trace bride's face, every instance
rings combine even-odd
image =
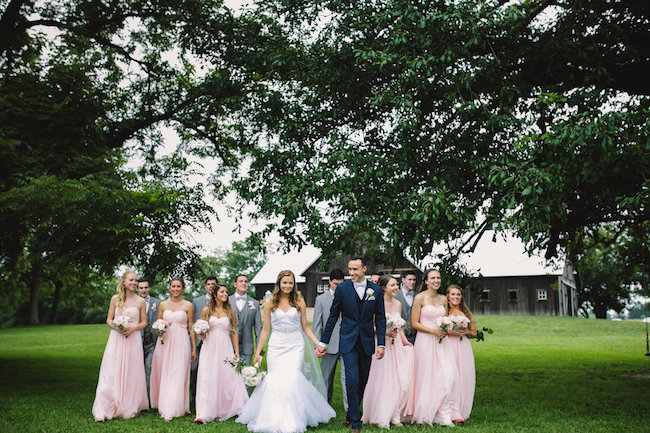
[[[290,276],[285,276],[281,278],[279,286],[282,293],[287,294],[291,293],[293,291],[295,283],[294,284],[294,279]]]

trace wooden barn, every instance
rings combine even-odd
[[[251,281],[255,288],[257,299],[263,299],[266,291],[273,291],[277,276],[281,270],[289,269],[294,272],[299,289],[308,307],[313,307],[316,296],[326,290],[330,271],[337,268],[342,269],[347,278],[347,266],[350,256],[342,256],[340,260],[331,262],[321,267],[321,253],[319,249],[308,246],[299,251],[292,251],[288,253],[275,253]],[[411,261],[405,257],[399,257],[395,264],[376,263],[372,260],[368,260],[368,269],[367,274],[368,278],[371,272],[381,272],[397,275],[406,270],[414,270],[419,283],[422,276],[421,270]]]
[[[573,269],[562,261],[549,263],[539,256],[529,256],[520,240],[511,236],[500,234],[496,236],[494,241],[491,233],[487,233],[479,242],[474,252],[460,257],[460,261],[475,277],[482,290],[478,296],[467,294],[467,303],[472,312],[479,314],[522,315],[576,316],[578,308]],[[263,299],[266,291],[273,291],[278,272],[287,269],[292,270],[296,276],[298,287],[309,307],[313,306],[317,295],[326,290],[329,272],[336,268],[342,269],[347,279],[347,263],[350,256],[344,256],[340,260],[326,264],[321,272],[321,251],[316,248],[307,245],[302,250],[274,254],[252,280],[257,298]],[[430,266],[419,266],[404,256],[395,260],[396,265],[368,262],[367,277],[375,270],[397,276],[406,270],[415,270],[418,288],[422,280],[422,270]]]
[[[468,306],[472,312],[480,314],[572,316],[577,316],[577,298],[575,290],[575,280],[572,267],[563,261],[549,262],[539,256],[530,256],[526,253],[524,244],[518,239],[507,235],[497,235],[493,243],[491,233],[483,237],[472,254],[467,254],[460,259],[464,265],[476,275],[477,285],[483,289],[477,296],[467,296]]]

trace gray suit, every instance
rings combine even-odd
[[[408,341],[414,345],[417,332],[412,328],[411,323],[411,314],[412,306],[409,305],[404,296],[402,292],[402,287],[397,292],[395,297],[401,304],[401,314],[402,318],[406,321],[406,325],[404,331]]]
[[[341,319],[340,316],[335,325],[329,342],[327,345],[327,352],[321,359],[321,368],[324,380],[327,390],[327,399],[330,404],[332,400],[334,376],[337,362],[340,358],[340,375],[342,388],[344,407],[347,413],[347,396],[345,382],[345,371],[342,358],[339,353],[339,339]],[[314,308],[314,312],[312,326],[316,338],[320,340],[324,328],[330,313],[333,298],[329,289],[316,298]]]
[[[196,384],[198,368],[199,356],[202,345],[202,341],[197,338],[196,355],[196,361],[191,363],[190,380],[191,404],[194,408],[195,405],[196,389]],[[207,305],[208,301],[206,295],[201,295],[203,296],[195,297],[192,301],[194,311],[195,321],[199,319],[203,308]],[[194,324],[188,324],[188,326],[192,326]]]
[[[153,355],[157,339],[157,334],[151,330],[151,326],[157,319],[158,308],[161,301],[159,299],[149,296],[149,300],[146,300],[147,304],[147,313],[146,318],[147,322],[147,326],[141,331],[143,346],[145,368],[147,391],[149,395],[149,390],[151,367]]]
[[[231,306],[235,309],[237,316],[237,329],[239,341],[239,352],[240,358],[250,365],[255,350],[255,345],[260,335],[262,327],[262,322],[260,312],[260,306],[257,300],[247,295],[246,301],[241,312],[237,307],[235,294],[230,296]]]

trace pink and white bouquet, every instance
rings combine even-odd
[[[208,321],[202,319],[198,319],[194,324],[192,329],[193,329],[197,336],[204,337],[207,333],[210,328],[210,325]]]
[[[267,372],[263,370],[257,365],[247,365],[243,360],[225,359],[224,363],[231,365],[237,373],[241,375],[244,383],[248,386],[254,387],[259,385],[267,374]]]
[[[395,331],[399,331],[401,329],[406,325],[406,321],[400,316],[396,317],[391,317],[386,320],[386,325],[391,329]],[[394,342],[394,337],[391,337],[391,344],[395,343]]]
[[[162,319],[158,319],[153,323],[151,327],[154,332],[161,338],[161,344],[164,344],[164,340],[163,336],[165,332],[166,332],[170,325],[166,320]]]
[[[129,324],[131,323],[131,319],[127,316],[123,315],[116,315],[112,321],[112,327],[117,330],[122,331],[124,331]]]
[[[462,315],[451,315],[453,316],[449,316],[453,324],[453,330],[457,331],[460,330],[466,330],[468,329],[471,322],[466,316]],[[461,334],[460,339],[461,341],[463,337]]]
[[[449,329],[449,328],[453,327],[453,323],[450,317],[446,316],[440,316],[436,321],[436,326],[440,329],[446,333]],[[441,342],[443,337],[442,337],[438,339],[440,344]]]

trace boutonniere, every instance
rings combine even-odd
[[[373,289],[369,288],[366,291],[367,300],[375,300],[374,291]]]
[[[157,305],[158,304],[154,303],[151,305],[151,309],[152,311],[156,311],[157,307]]]
[[[250,300],[249,299],[248,304],[249,308],[251,309],[255,309],[255,306],[254,301]]]

